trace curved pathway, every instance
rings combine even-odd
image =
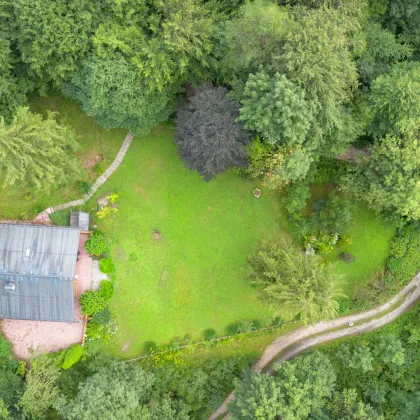
[[[106,170],[96,181],[92,186],[90,192],[85,195],[80,199],[76,200],[52,207],[48,208],[37,216],[36,220],[40,220],[46,216],[60,210],[63,210],[72,207],[81,206],[93,196],[96,192],[107,180],[119,166],[123,160],[129,148],[133,138],[135,134],[130,132],[125,138],[121,147],[114,161]]]
[[[302,327],[281,336],[274,341],[271,345],[267,347],[260,359],[256,362],[252,368],[252,372],[261,372],[265,369],[267,372],[271,372],[273,362],[279,362],[291,359],[311,347],[322,343],[347,336],[359,334],[374,330],[383,326],[391,322],[420,300],[420,272],[402,290],[386,303],[378,307],[358,314],[354,314],[328,321],[323,321],[307,327]],[[234,391],[232,391],[219,408],[210,416],[210,420],[214,420],[220,417],[228,414],[227,404],[234,400]],[[348,326],[348,322],[350,319],[356,324],[361,323],[360,325]]]

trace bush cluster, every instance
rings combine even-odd
[[[94,232],[96,233],[91,234],[88,240],[86,241],[85,246],[86,251],[91,255],[95,256],[99,256],[104,253],[106,249],[106,245],[105,238],[103,234],[99,232]]]

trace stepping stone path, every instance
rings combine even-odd
[[[48,208],[37,216],[36,220],[42,215],[46,214],[47,216],[55,212],[73,207],[81,206],[82,205],[89,200],[114,172],[119,166],[123,160],[131,144],[132,140],[134,136],[134,133],[129,133],[126,137],[114,161],[106,170],[96,181],[92,186],[90,192],[85,195],[80,199],[52,207]]]

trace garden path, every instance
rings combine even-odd
[[[72,201],[52,207],[48,208],[38,215],[37,218],[45,218],[45,214],[47,216],[57,211],[66,209],[72,207],[81,206],[91,198],[96,192],[107,180],[119,166],[122,162],[131,144],[133,138],[135,134],[130,132],[125,138],[121,147],[114,161],[106,170],[96,181],[92,186],[89,192],[80,199]]]
[[[302,327],[278,337],[272,344],[267,347],[260,359],[256,362],[252,368],[252,372],[261,372],[265,369],[267,372],[271,372],[273,363],[291,359],[306,350],[321,343],[341,338],[346,336],[355,335],[371,331],[381,327],[393,321],[420,300],[420,272],[402,290],[386,303],[376,308],[363,312],[327,321],[323,321],[307,327]],[[209,420],[214,420],[218,418],[230,414],[226,405],[235,399],[233,390],[219,408],[210,416]],[[349,320],[353,322],[353,326],[348,325]]]

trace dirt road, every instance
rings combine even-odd
[[[306,327],[301,327],[284,335],[277,338],[264,352],[260,359],[256,362],[252,368],[253,372],[271,371],[273,362],[280,362],[284,360],[288,360],[294,357],[313,346],[329,341],[347,336],[359,334],[377,329],[391,322],[420,300],[420,272],[402,290],[386,303],[376,308],[363,312],[327,321],[323,321]],[[219,408],[210,416],[209,420],[214,420],[228,414],[227,404],[234,400],[234,391],[232,391]],[[355,324],[351,327],[348,325],[349,319]]]

